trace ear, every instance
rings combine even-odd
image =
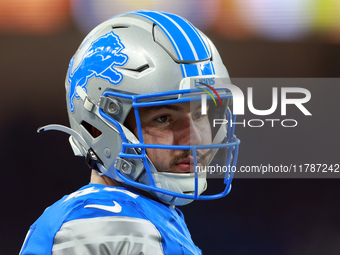
[[[135,114],[133,110],[131,110],[127,116],[125,120],[124,125],[126,127],[138,138],[138,135],[136,121]]]

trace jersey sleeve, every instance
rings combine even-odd
[[[134,218],[121,216],[103,217],[75,220],[64,223],[55,237],[52,252],[53,255],[83,254],[100,255],[121,255],[144,254],[164,254],[161,242],[161,236],[157,229],[150,221],[138,218]]]
[[[65,197],[46,209],[42,216],[32,225],[22,248],[20,255],[44,255],[48,254],[57,255],[72,255],[76,254],[89,255],[121,255],[144,254],[164,254],[162,240],[162,236],[154,224],[139,211],[139,204],[135,201],[139,196],[127,190],[95,185],[89,185]]]

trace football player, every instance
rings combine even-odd
[[[201,254],[201,250],[193,243],[181,212],[177,207],[194,201],[221,198],[230,192],[233,174],[229,166],[235,167],[237,158],[239,141],[234,135],[234,129],[230,124],[235,117],[231,112],[232,94],[220,84],[230,83],[228,73],[217,50],[210,39],[186,20],[174,14],[155,11],[136,11],[117,16],[97,26],[83,41],[70,62],[66,80],[66,97],[70,128],[59,125],[44,126],[37,131],[58,130],[70,135],[69,140],[75,155],[84,157],[92,172],[90,183],[72,194],[66,196],[45,210],[42,216],[31,226],[21,250],[21,254],[197,254]],[[216,167],[221,170],[218,178],[224,186],[218,194],[211,194],[207,189],[207,178],[214,176],[209,172],[216,172]],[[214,119],[227,120],[216,126]]]

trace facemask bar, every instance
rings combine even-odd
[[[236,122],[236,115],[233,115],[228,108],[227,143],[220,144],[198,145],[171,145],[149,144],[144,144],[140,117],[138,107],[145,107],[163,105],[184,103],[196,100],[200,100],[200,97],[193,97],[195,98],[186,97],[175,99],[164,100],[167,97],[173,98],[173,96],[183,95],[191,93],[201,93],[202,91],[198,89],[183,89],[185,90],[180,90],[139,95],[129,95],[111,91],[107,91],[102,95],[105,97],[115,97],[129,99],[132,101],[132,106],[134,110],[139,138],[139,143],[130,143],[122,129],[121,124],[103,111],[102,109],[98,109],[101,116],[113,124],[121,135],[123,141],[122,145],[122,149],[119,155],[122,158],[138,159],[143,161],[146,173],[150,183],[149,185],[134,181],[126,177],[120,170],[116,169],[116,175],[127,184],[140,189],[158,192],[168,195],[181,198],[195,200],[207,200],[220,198],[225,196],[230,192],[232,179],[234,174],[231,170],[236,168],[240,140],[235,137],[234,132],[235,126],[229,125]],[[202,195],[198,194],[198,182],[199,174],[196,167],[193,175],[195,188],[194,190],[194,194],[186,194],[178,193],[157,187],[151,173],[156,171],[150,167],[149,162],[146,152],[146,148],[157,149],[186,150],[192,151],[194,166],[197,166],[197,150],[204,149],[228,148],[228,152],[226,165],[229,166],[229,171],[225,173],[224,179],[225,189],[220,193],[213,195]],[[140,154],[125,153],[129,148],[140,150]],[[232,98],[232,94],[221,95],[221,98]],[[163,101],[148,101],[152,98],[159,99],[163,98]],[[215,90],[227,90],[219,88]]]

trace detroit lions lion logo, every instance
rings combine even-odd
[[[115,85],[119,84],[123,80],[123,75],[112,66],[122,66],[127,62],[128,56],[120,51],[126,48],[121,42],[119,37],[112,32],[110,32],[93,42],[84,54],[82,60],[72,73],[72,69],[74,58],[70,60],[68,80],[70,84],[69,98],[70,106],[70,110],[74,112],[74,97],[80,97],[76,92],[76,87],[81,86],[86,92],[86,86],[90,78],[94,76],[104,79]]]

